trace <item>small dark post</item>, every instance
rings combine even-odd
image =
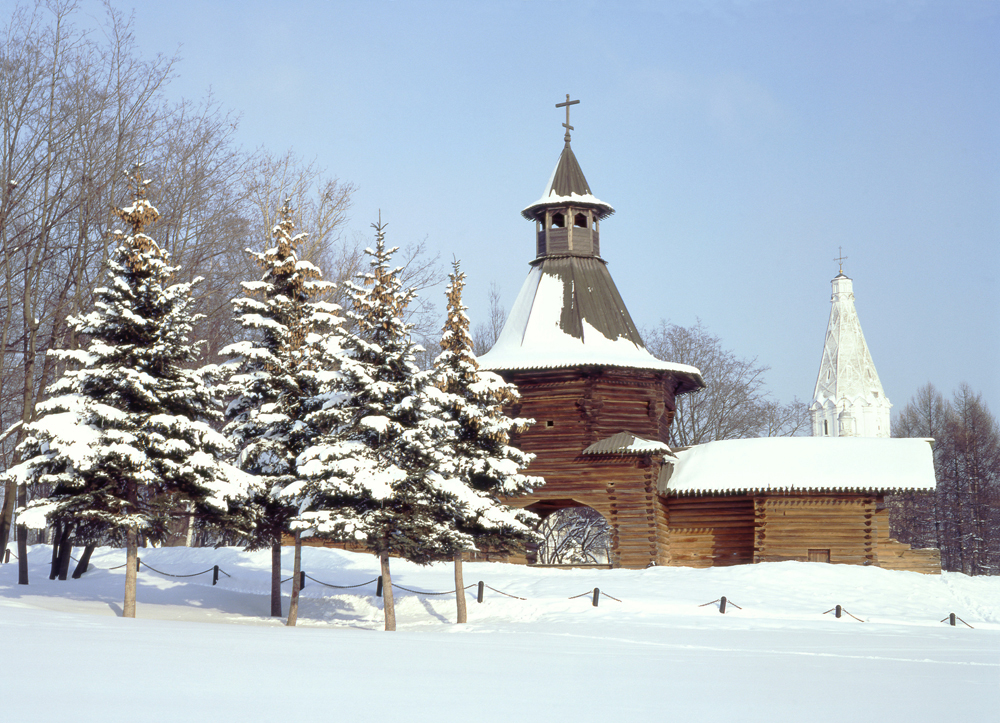
[[[480,580],[478,584],[477,599],[478,604],[484,602],[484,582]]]
[[[300,571],[300,583],[299,588],[300,590],[304,588],[305,586],[305,579],[306,579],[305,575],[306,575],[304,571]]]
[[[838,604],[838,605],[835,606],[835,617],[839,619],[840,618],[842,617],[842,606]]]
[[[721,614],[725,614],[727,602],[727,598],[723,595],[720,599],[720,607],[719,609]]]
[[[949,617],[949,621],[951,626],[956,626],[956,615],[955,613],[951,613]]]
[[[594,607],[598,607],[600,593],[599,588],[595,587],[593,593],[593,600],[592,604]]]
[[[380,574],[377,579],[376,597],[382,597],[383,593],[383,578]]]
[[[3,561],[4,565],[5,564],[9,563],[10,557],[10,550],[6,548]]]
[[[213,586],[217,584],[219,577],[219,566],[214,564],[213,571],[213,577],[212,584]]]
[[[141,563],[141,559],[137,554],[136,561],[136,572],[138,573],[140,570]]]

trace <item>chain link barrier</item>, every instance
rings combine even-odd
[[[304,577],[326,587],[338,589],[350,589],[362,587],[377,582],[378,577],[366,582],[353,585],[343,585],[345,586],[329,584],[316,579],[305,573]],[[290,576],[289,580],[293,578]]]
[[[147,568],[152,571],[165,576],[176,578],[186,578],[199,576],[210,572],[214,572],[216,566],[213,567],[201,572],[189,574],[182,574],[178,575],[164,572],[155,568],[140,560],[140,565]],[[219,567],[218,571],[230,578],[232,577]]]
[[[196,573],[182,574],[172,574],[153,567],[137,558],[138,565],[146,568],[155,573],[177,579],[195,577],[210,573],[220,573],[231,579],[231,575],[217,566]],[[378,582],[378,577],[361,583],[350,585],[336,585],[322,581],[302,572],[304,578],[328,588],[344,590],[360,588]],[[418,595],[435,596],[454,594],[455,590],[436,592],[416,590],[392,582],[393,588]],[[528,599],[495,588],[482,582],[466,585],[462,590],[467,590],[479,586],[510,598],[524,601]],[[571,600],[589,596],[606,597],[617,602],[624,602],[600,589],[599,594],[595,588],[566,599]],[[835,613],[836,618],[846,615],[860,622],[866,622],[848,611],[840,604],[822,614]],[[968,627],[973,628],[969,623],[953,613],[939,622],[949,622],[953,626],[960,622]],[[725,597],[697,606],[702,607],[725,601],[728,605],[743,610],[740,606]],[[108,572],[126,567],[127,563],[108,568]],[[5,557],[18,558],[8,548],[5,552]],[[281,585],[291,580],[294,576],[290,576],[280,581]],[[71,556],[77,562],[77,558]],[[726,608],[722,607],[721,612]]]

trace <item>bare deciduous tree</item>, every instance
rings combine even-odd
[[[479,323],[475,326],[473,334],[473,351],[478,356],[486,354],[496,342],[503,328],[507,315],[506,310],[502,304],[500,288],[495,282],[491,282],[488,294],[488,306],[485,321]]]
[[[671,446],[685,446],[717,440],[771,436],[792,436],[804,433],[808,428],[808,411],[806,405],[797,399],[788,404],[782,404],[772,399],[766,388],[764,375],[770,367],[758,363],[757,358],[743,358],[723,347],[720,338],[710,333],[699,321],[692,327],[683,327],[663,321],[656,328],[642,332],[647,348],[653,355],[662,360],[692,365],[699,369],[707,385],[705,389],[679,397],[675,416],[671,429]]]
[[[538,529],[542,539],[538,552],[538,562],[542,564],[602,564],[610,562],[611,530],[606,520],[598,511],[588,507],[574,507],[555,511],[544,519]]]
[[[92,289],[107,254],[105,237],[113,199],[122,187],[117,172],[149,144],[149,108],[172,71],[173,59],[140,60],[132,38],[130,21],[109,8],[102,41],[73,26],[77,5],[70,0],[54,0],[16,7],[3,31],[4,41],[0,50],[0,226],[0,263],[5,302],[0,323],[0,375],[5,381],[0,399],[0,429],[15,421],[30,422],[40,393],[56,373],[56,361],[45,353],[58,344],[71,349],[75,341],[65,319],[89,304]],[[13,490],[7,486],[0,527],[0,543],[6,543],[13,512]],[[4,467],[14,462],[14,448],[23,435],[13,435],[2,448]],[[26,538],[19,532],[19,545],[23,556]],[[19,502],[24,504],[26,491],[21,489]]]
[[[1000,570],[1000,431],[996,420],[981,399],[968,385],[962,384],[949,402],[929,383],[902,409],[893,424],[893,436],[934,438],[934,459],[937,489],[931,494],[906,494],[888,498],[893,535],[898,539],[919,547],[936,547],[940,549],[943,569],[963,572],[970,575],[995,574]]]
[[[106,4],[106,15],[92,34],[73,25],[82,13],[75,0],[40,0],[18,3],[3,29],[0,50],[0,283],[3,287],[0,333],[0,432],[32,418],[34,407],[49,382],[61,372],[58,360],[45,354],[49,348],[75,349],[79,342],[67,319],[92,305],[93,293],[109,256],[109,232],[115,227],[111,209],[127,201],[123,172],[141,160],[157,188],[158,201],[164,208],[160,241],[183,271],[182,282],[201,275],[196,312],[203,315],[195,334],[205,341],[206,360],[214,360],[219,349],[236,336],[228,303],[249,271],[246,248],[255,244],[261,227],[270,232],[268,216],[278,204],[260,202],[288,191],[299,197],[300,214],[308,214],[315,254],[343,259],[349,276],[356,268],[351,259],[361,251],[349,247],[337,257],[339,237],[354,186],[337,182],[291,154],[278,158],[263,150],[248,156],[234,141],[238,121],[209,96],[194,102],[168,103],[163,91],[176,70],[175,57],[144,58],[129,18]],[[0,521],[0,543],[6,542],[15,506],[13,489],[6,485]],[[0,438],[0,467],[7,468],[15,462],[15,447],[21,440],[19,429]]]

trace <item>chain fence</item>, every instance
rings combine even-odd
[[[375,597],[381,597],[383,592],[383,580],[382,575],[360,583],[347,585],[337,585],[320,580],[301,571],[300,589],[304,588],[306,579],[327,588],[342,590],[358,589],[372,584],[376,585]],[[137,557],[136,562],[137,571],[143,567],[157,574],[176,579],[192,578],[211,573],[213,577],[212,585],[216,585],[220,574],[232,579],[230,574],[216,565],[196,573],[174,574],[152,567]],[[463,590],[477,589],[477,602],[484,602],[486,590],[517,600],[525,601],[529,599],[493,587],[482,581],[464,586]],[[572,600],[590,596],[594,607],[598,607],[600,599],[604,597],[620,603],[624,601],[596,587],[594,589],[566,598]],[[392,583],[393,589],[421,596],[440,596],[456,594],[456,590],[434,591],[419,590]],[[724,596],[720,598],[697,606],[705,607],[718,603],[719,612],[725,614],[729,606],[743,611],[743,608]],[[821,614],[825,615],[832,613],[839,619],[845,615],[859,622],[866,622],[839,604]],[[939,622],[956,626],[959,621],[968,628],[975,628],[953,612]],[[18,558],[10,549],[6,549],[3,557],[4,563],[9,562],[11,557]],[[127,562],[107,569],[113,571],[126,567]],[[292,580],[294,576],[289,576],[279,582],[283,584]],[[71,559],[78,560],[71,555]]]

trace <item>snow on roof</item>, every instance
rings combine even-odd
[[[861,327],[855,304],[852,280],[841,272],[832,281],[831,311],[824,343],[823,354],[813,396],[813,407],[834,406],[845,401],[883,408],[887,434],[889,409],[892,405],[886,397]]]
[[[672,457],[669,445],[659,441],[645,439],[627,431],[624,431],[598,441],[584,449],[583,454],[588,455],[615,454],[636,454],[640,455],[660,453]]]
[[[522,212],[523,217],[531,219],[542,208],[554,205],[577,204],[595,207],[599,218],[604,218],[614,213],[614,208],[593,195],[580,166],[568,142],[560,156],[540,199],[526,207]]]
[[[572,275],[546,273],[547,261],[531,268],[496,343],[490,351],[479,358],[480,368],[490,371],[585,366],[611,366],[681,372],[697,378],[694,389],[703,385],[699,370],[692,366],[661,361],[626,336],[608,337],[580,314],[577,294],[592,294],[593,289],[576,289]],[[566,316],[579,316],[579,337],[566,330]],[[603,266],[603,262],[593,259],[593,263]]]
[[[909,438],[813,437],[777,437],[719,441],[694,446],[674,453],[678,459],[665,482],[662,477],[657,486],[661,494],[690,495],[721,493],[734,494],[767,491],[876,491],[933,490],[936,484],[930,440]]]
[[[568,195],[559,195],[553,188],[545,195],[525,208],[521,213],[530,214],[532,210],[539,206],[555,204],[566,204],[573,203],[583,205],[591,205],[598,206],[612,210],[605,215],[609,215],[614,210],[610,205],[600,200],[591,194],[580,194],[572,192]]]

